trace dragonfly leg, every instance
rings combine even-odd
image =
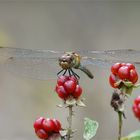
[[[63,74],[64,76],[66,74],[67,70],[68,69],[66,69]]]
[[[63,69],[61,70],[57,73],[58,78],[60,76],[58,75],[64,71],[64,69]]]
[[[65,72],[61,75],[65,75],[67,72],[68,70],[69,76],[73,76],[72,75],[77,79],[80,79],[80,76],[77,74],[71,69],[65,69],[67,70],[64,69],[60,70],[57,74],[58,78],[60,74],[64,71]]]
[[[80,79],[80,76],[77,74],[71,69],[70,70],[76,79]]]
[[[70,77],[72,75],[71,71],[72,70],[68,69],[69,75]]]

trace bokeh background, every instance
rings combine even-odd
[[[84,0],[38,0],[0,0],[0,45],[3,46],[32,49],[43,49],[67,51],[70,50],[97,50],[120,49],[124,49],[128,48],[135,49],[139,49],[140,43],[140,2],[132,0],[128,1],[107,0],[102,1],[98,0],[94,1]],[[56,118],[62,121],[63,126],[67,126],[66,117],[68,113],[66,109],[60,109],[55,106],[60,103],[61,103],[54,91],[56,80],[52,80],[42,81],[34,79],[29,79],[25,77],[20,77],[1,69],[0,72],[0,140],[35,140],[39,139],[34,135],[33,124],[34,120],[39,116]],[[93,140],[116,140],[118,131],[118,120],[117,115],[110,106],[110,100],[113,90],[108,83],[109,69],[102,69],[98,67],[89,66],[95,76],[94,81],[81,74],[81,85],[85,91],[83,95],[86,99],[87,108],[75,108],[76,114],[73,120],[73,128],[77,128],[78,132],[74,136],[73,140],[82,140],[83,124],[84,116],[98,121],[100,125],[96,136]],[[139,129],[140,127],[138,120],[134,118],[131,108],[134,98],[140,94],[139,89],[136,89],[132,97],[126,102],[126,111],[127,119],[124,120],[123,131],[124,136],[135,130]]]

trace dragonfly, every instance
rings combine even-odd
[[[79,75],[74,71],[76,70],[80,70],[84,72],[88,77],[92,79],[94,77],[92,73],[87,67],[89,65],[97,66],[103,68],[109,68],[113,63],[120,62],[128,62],[133,64],[137,67],[140,68],[140,50],[126,49],[113,50],[97,51],[87,51],[65,52],[61,51],[45,50],[35,50],[18,48],[4,47],[0,47],[0,65],[5,68],[9,71],[20,76],[24,76],[41,80],[53,79],[57,77],[57,75],[63,74],[64,76],[67,72],[71,75],[75,75],[79,79]]]

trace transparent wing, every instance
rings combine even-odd
[[[57,77],[57,74],[61,69],[58,64],[58,60],[54,58],[55,59],[50,58],[46,59],[42,58],[33,58],[29,57],[31,58],[25,57],[11,57],[13,58],[9,58],[4,64],[5,69],[13,73],[14,74],[21,76],[26,76],[26,77],[38,79],[43,80],[53,79]]]
[[[132,61],[130,62],[140,62],[140,50],[124,49],[120,50],[115,50],[99,51],[84,51],[84,56],[95,58],[106,60],[108,59],[111,60],[117,60],[115,59],[128,62]]]
[[[38,50],[24,49],[18,48],[4,47],[0,47],[0,57],[31,57],[46,58],[57,58],[63,54],[64,52],[57,51],[47,50]]]
[[[33,50],[16,48],[0,47],[0,61],[7,70],[12,71],[12,72],[21,76],[27,76],[31,78],[41,79],[42,80],[51,79],[55,77],[56,77],[57,72],[59,72],[61,68],[58,65],[58,57],[62,55],[65,52],[60,52],[48,50]],[[125,50],[118,50],[98,51],[79,51],[79,55],[80,53],[82,57],[83,56],[81,61],[82,65],[95,65],[101,67],[110,67],[113,63],[118,62],[127,62],[134,63],[139,69],[140,67],[140,51],[127,49]],[[7,61],[3,61],[2,57],[6,58]]]
[[[58,57],[62,55],[63,53],[64,52],[59,52],[47,50],[32,50],[16,48],[2,48],[1,46],[0,51],[0,61],[3,67],[14,74],[21,76],[25,76],[31,78],[39,79],[43,80],[52,79],[56,78],[57,74],[57,72],[59,72],[61,68],[59,66],[58,61]]]
[[[130,63],[134,64],[137,68],[137,70],[138,68],[140,72],[140,62],[130,61],[123,60],[117,59],[104,59],[96,58],[86,57],[82,57],[81,64],[86,66],[87,65],[93,65],[103,68],[110,68],[113,64],[117,62],[124,63]]]
[[[92,65],[103,68],[107,68],[111,66],[113,63],[112,61],[108,60],[106,60],[95,58],[83,57],[81,61],[81,64],[85,66],[90,65]]]

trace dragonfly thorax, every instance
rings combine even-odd
[[[71,52],[67,53],[69,52],[66,53],[60,57],[59,58],[59,64],[62,68],[63,69],[69,69],[74,68],[78,69],[80,65],[80,56],[77,54],[73,52]]]

